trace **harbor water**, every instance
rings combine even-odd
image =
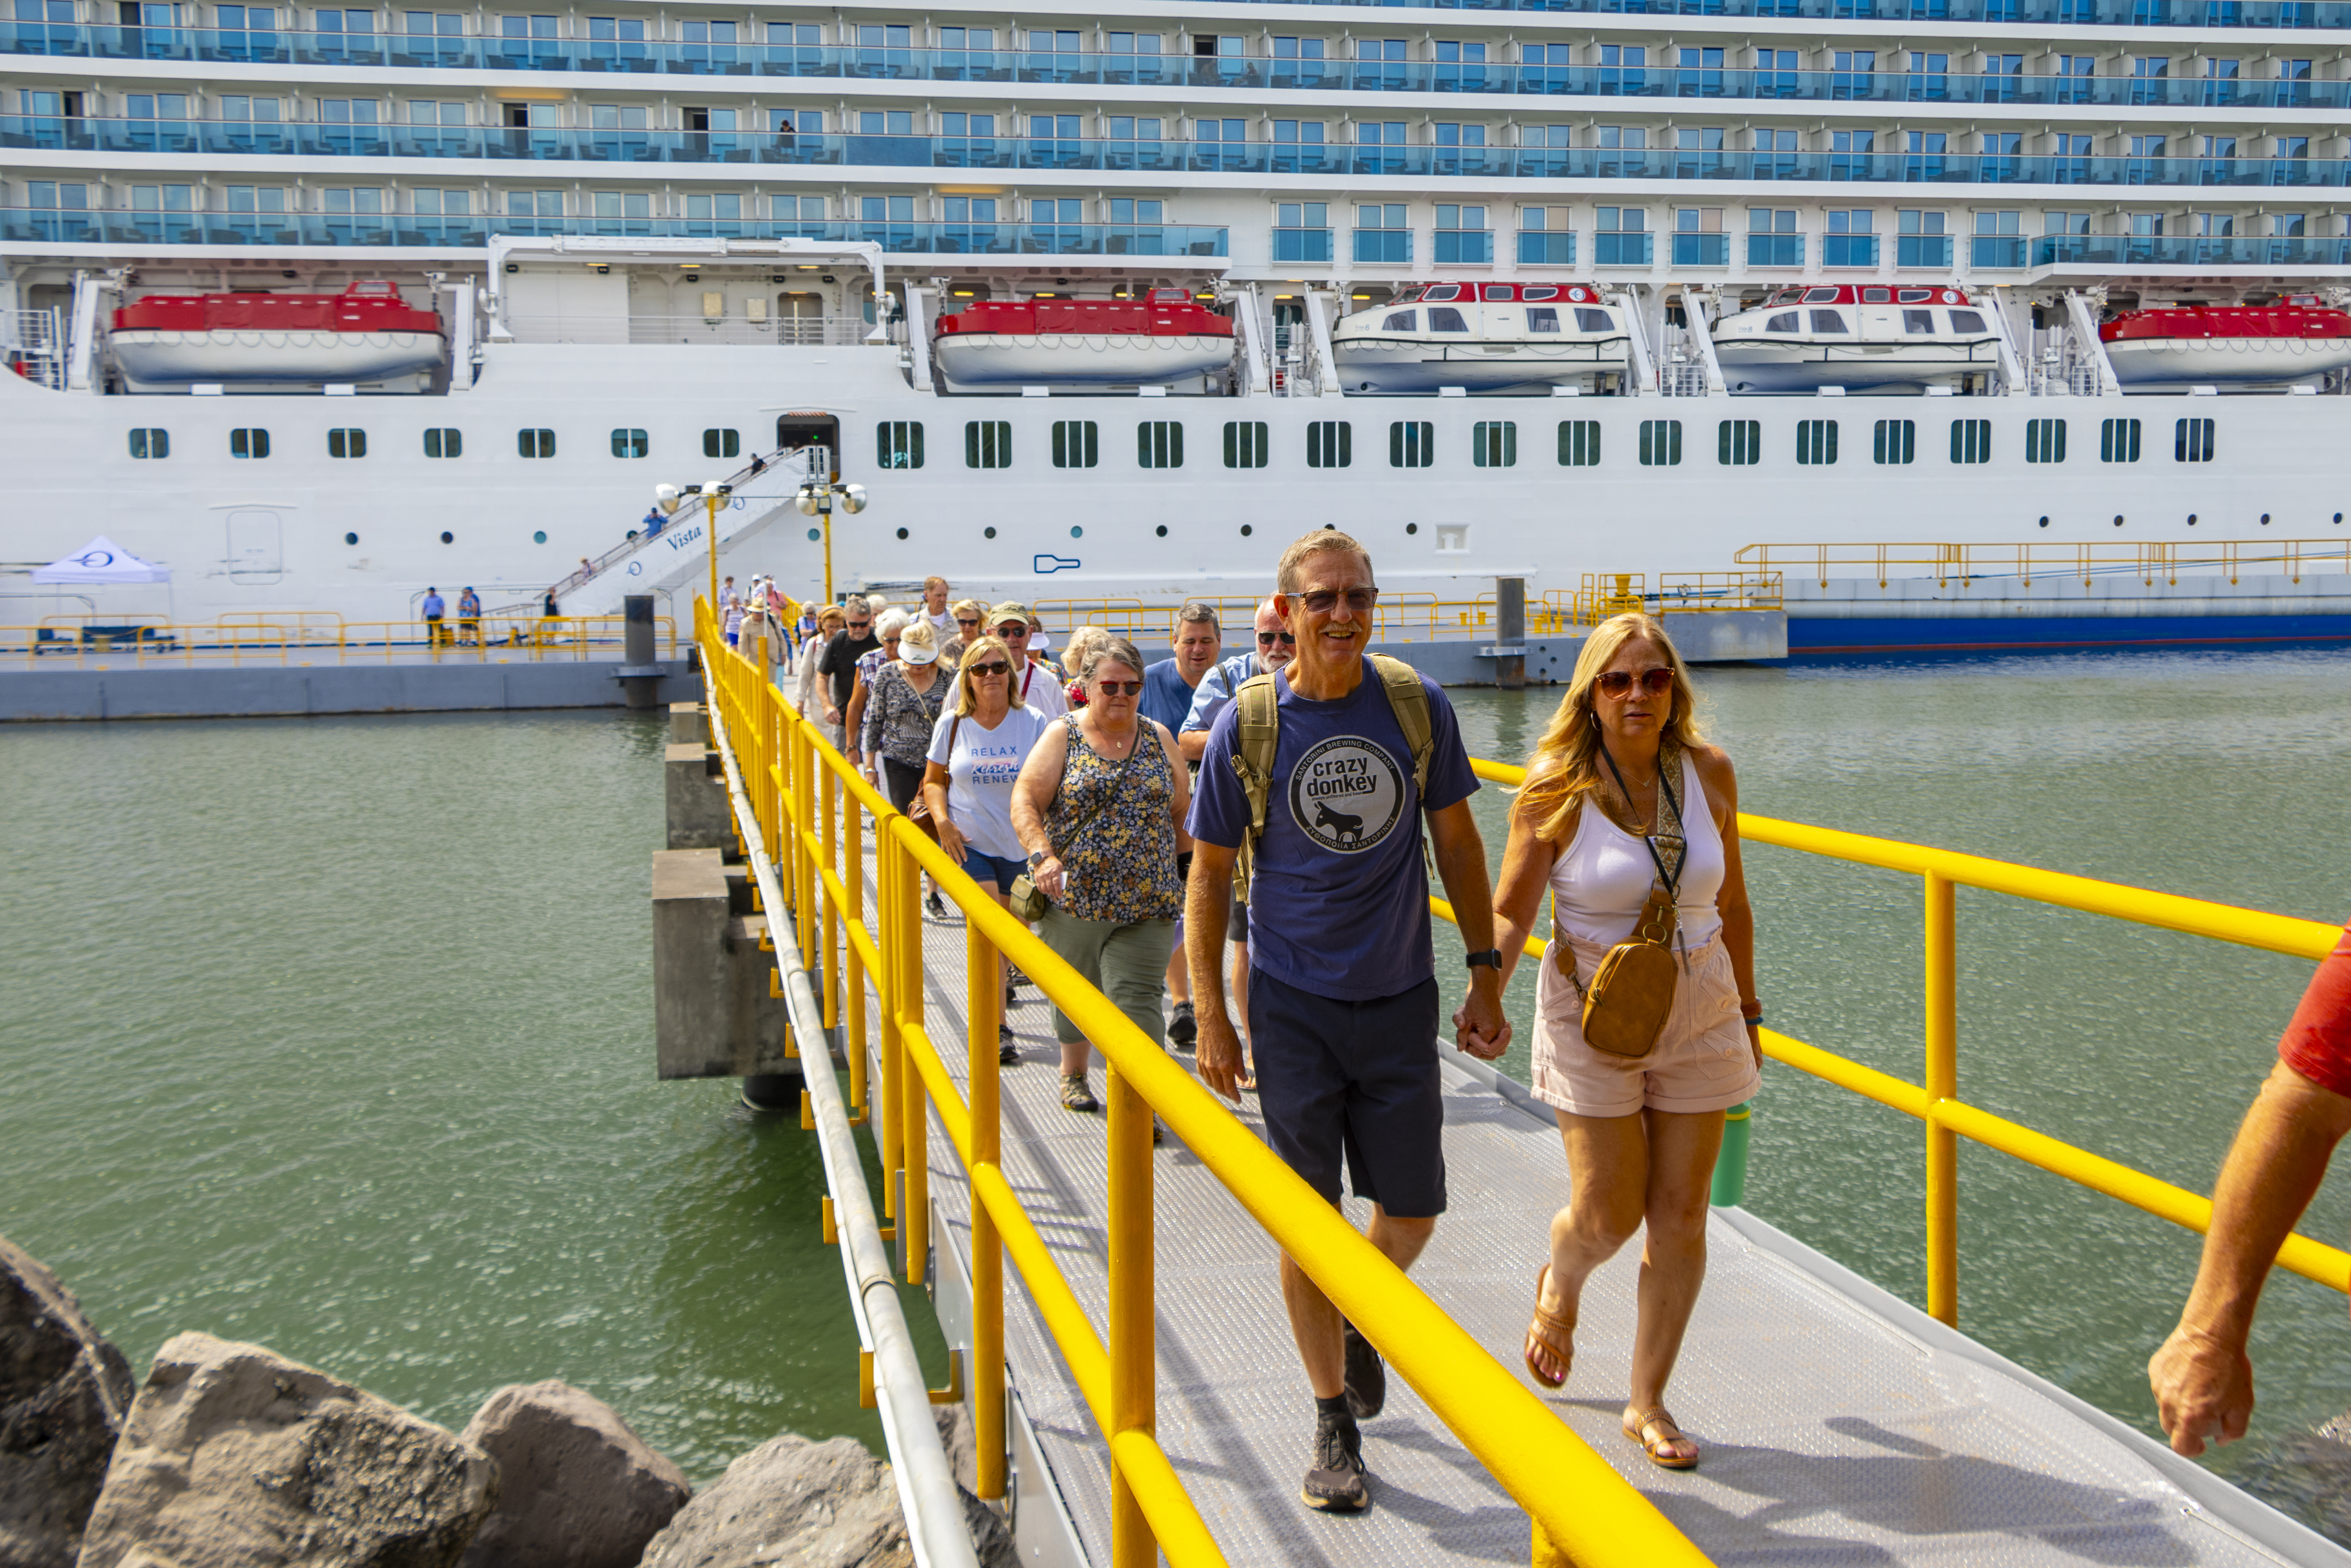
[[[0,837],[10,914],[0,933],[13,1002],[1,1019],[0,1231],[56,1268],[139,1368],[170,1333],[193,1328],[270,1344],[455,1427],[497,1385],[560,1376],[604,1397],[699,1482],[779,1428],[880,1439],[856,1398],[856,1354],[836,1257],[818,1235],[816,1145],[793,1122],[743,1113],[727,1083],[653,1081],[646,862],[662,839],[661,721],[600,714],[16,727],[0,733],[12,800]],[[2269,652],[1700,671],[1708,727],[1736,759],[1746,809],[2331,921],[2351,913],[2342,774],[2351,709],[2351,654]],[[1959,890],[1960,1093],[1974,1104],[2204,1191],[2308,974],[2308,964]],[[2144,1368],[2194,1273],[2195,1237],[1994,1154],[1961,1145],[1960,1326],[2089,1401],[2151,1430]],[[1753,847],[1761,989],[1776,1029],[1915,1081],[1919,1070],[1920,891],[1917,879]],[[1773,1065],[1757,1106],[1750,1207],[1912,1301],[1923,1299],[1923,1134],[1908,1118]],[[2351,1332],[2341,1296],[2283,1274],[2272,1282],[2252,1346],[2261,1400],[2252,1441],[2220,1451],[2214,1466],[2322,1528],[2326,1515],[2292,1439],[2351,1406]],[[1473,752],[1517,760],[1548,720],[1558,692],[1454,692]],[[2324,1190],[2303,1228],[2337,1245],[2351,1232],[2351,1183]],[[1513,981],[1511,1072],[1523,1076],[1532,969]],[[1508,800],[1489,787],[1478,804],[1497,859]]]

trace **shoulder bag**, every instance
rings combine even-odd
[[[1053,901],[1038,888],[1029,871],[1025,869],[1017,875],[1007,895],[1010,909],[1023,920],[1033,924],[1050,907]],[[1156,740],[1145,733],[1138,723],[1136,737],[1128,756],[1095,805],[1069,830],[1068,838],[1072,841],[1103,808],[1109,804],[1146,739]],[[1066,719],[1074,731],[1078,721],[1074,714]]]
[[[1586,1044],[1604,1053],[1634,1060],[1652,1051],[1669,1015],[1677,987],[1677,965],[1668,946],[1677,931],[1677,875],[1669,873],[1656,847],[1656,831],[1663,813],[1642,837],[1659,874],[1629,936],[1604,954],[1583,994],[1582,1030]],[[1677,768],[1680,758],[1660,752],[1658,778],[1661,803],[1673,808],[1677,828],[1682,826],[1681,810],[1667,779],[1668,761]],[[1562,967],[1573,980],[1575,961],[1571,946],[1554,935]],[[1604,746],[1601,753],[1629,803],[1621,773]]]
[[[931,812],[926,789],[918,789],[915,800],[907,814],[914,825],[935,843],[939,841],[938,825]],[[956,714],[951,721],[948,748],[951,762],[953,750],[959,729],[962,714]]]

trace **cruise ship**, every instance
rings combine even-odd
[[[2325,0],[1546,0],[1433,5],[1157,1],[977,15],[925,7],[594,5],[547,14],[90,0],[12,0],[0,41],[0,444],[13,503],[0,528],[0,622],[294,612],[410,620],[428,589],[602,613],[625,591],[680,594],[708,570],[699,510],[653,511],[655,486],[729,486],[718,529],[729,573],[768,572],[799,595],[947,575],[961,591],[1072,601],[1255,588],[1300,530],[1337,517],[1368,540],[1390,587],[1464,598],[1507,574],[1555,589],[1587,572],[1729,575],[1801,541],[1830,577],[1958,551],[2340,552],[2350,497],[2350,4]],[[155,570],[137,589],[36,582],[33,571],[102,539]],[[792,502],[809,478],[865,486],[867,509],[811,521]]]

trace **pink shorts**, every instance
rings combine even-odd
[[[1583,998],[1547,955],[1538,985],[1539,1014],[1532,1046],[1532,1091],[1542,1102],[1575,1114],[1596,1117],[1626,1116],[1646,1108],[1687,1114],[1723,1110],[1753,1098],[1761,1083],[1740,1011],[1731,963],[1719,934],[1687,954],[1667,1022],[1653,1051],[1637,1060],[1598,1051],[1585,1043],[1580,1028]],[[1587,983],[1608,949],[1560,935],[1574,947],[1579,977]]]

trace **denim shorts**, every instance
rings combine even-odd
[[[1350,1002],[1304,991],[1252,967],[1248,999],[1250,1039],[1267,1141],[1276,1154],[1331,1204],[1338,1203],[1343,1164],[1352,1190],[1399,1218],[1436,1217],[1446,1208],[1446,1177],[1442,1142],[1444,1109],[1437,1049],[1439,990],[1433,978],[1391,997]]]
[[[1027,869],[1024,860],[996,857],[967,846],[967,858],[963,867],[967,874],[984,886],[992,879],[1000,893],[1008,894],[1015,878]]]

